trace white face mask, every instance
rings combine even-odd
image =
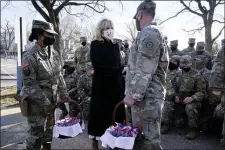
[[[103,32],[103,36],[108,39],[111,40],[113,39],[114,35],[114,30],[113,29],[109,29],[104,31]]]

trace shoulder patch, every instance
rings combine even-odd
[[[23,62],[21,65],[21,67],[22,69],[28,67],[29,67],[29,63],[27,62]]]

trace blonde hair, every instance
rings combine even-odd
[[[95,32],[95,40],[102,41],[103,41],[102,34],[103,29],[104,29],[111,25],[113,27],[114,27],[113,22],[110,20],[105,18],[101,20],[97,25]]]

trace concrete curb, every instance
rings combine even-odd
[[[19,107],[19,103],[14,103],[16,104],[13,104],[1,107],[1,111],[2,110],[15,107]]]

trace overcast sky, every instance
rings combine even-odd
[[[126,30],[126,23],[130,23],[132,21],[133,17],[136,12],[137,7],[142,1],[123,1],[123,10],[118,1],[107,1],[106,5],[110,10],[102,14],[97,14],[96,12],[93,18],[87,21],[83,21],[82,26],[86,26],[86,24],[90,25],[96,25],[99,20],[103,18],[107,18],[111,19],[114,23],[115,32],[124,35],[129,36]],[[175,39],[179,40],[179,49],[183,49],[183,48],[187,47],[187,42],[189,37],[195,37],[197,41],[204,41],[204,29],[202,33],[197,33],[194,35],[189,35],[181,29],[191,29],[196,28],[201,26],[202,20],[201,18],[197,16],[190,13],[185,13],[169,21],[164,24],[162,29],[163,34],[168,36],[169,41]],[[18,23],[19,17],[23,17],[23,21],[24,20],[30,29],[30,27],[33,19],[37,19],[44,20],[38,13],[31,12],[35,10],[29,2],[25,1],[13,1],[10,6],[9,6],[1,12],[1,24],[3,25],[6,19],[9,20],[12,25],[18,26],[17,21]],[[173,15],[184,7],[177,1],[156,1],[157,8],[156,9],[156,16],[162,20],[164,20],[169,17]],[[215,36],[219,32],[222,27],[222,24],[214,24],[213,26],[212,35]],[[215,16],[219,16],[220,15],[224,16],[224,8],[225,7],[221,6],[216,9]],[[72,12],[74,13],[78,12],[82,12],[83,8],[81,7],[72,7]],[[81,25],[81,20],[75,17],[71,17],[77,24]],[[224,36],[224,31],[223,33],[218,39],[219,43]],[[61,18],[68,17],[66,13],[63,13]],[[1,7],[3,7],[6,2],[2,2]],[[90,10],[89,12],[85,11],[90,15]]]

